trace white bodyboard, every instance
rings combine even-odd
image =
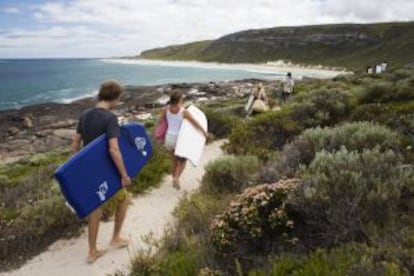
[[[251,110],[254,100],[254,97],[255,96],[251,95],[250,96],[247,103],[246,103],[245,107],[245,111],[248,112]]]
[[[194,127],[188,120],[184,119],[182,123],[178,137],[176,146],[175,151],[175,155],[184,158],[188,159],[195,166],[197,166],[201,158],[202,154],[206,141],[204,134],[199,130]],[[204,113],[194,105],[192,105],[186,109],[200,125],[207,131],[208,124],[207,119]]]

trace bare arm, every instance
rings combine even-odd
[[[183,114],[183,118],[184,118],[190,121],[190,123],[191,123],[204,134],[204,135],[207,139],[209,135],[208,134],[198,122],[198,121],[194,119],[192,115],[187,111],[185,110]]]
[[[111,157],[121,176],[122,182],[123,187],[129,185],[131,181],[127,173],[123,160],[119,147],[118,142],[118,138],[110,138],[108,142],[109,144],[109,150]]]
[[[75,133],[72,138],[72,150],[74,154],[76,153],[80,150],[81,144],[81,135],[79,133]]]

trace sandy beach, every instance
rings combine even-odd
[[[269,74],[269,78],[279,78],[289,72],[291,72],[295,78],[300,79],[304,77],[311,78],[329,79],[341,74],[352,74],[352,73],[339,68],[325,69],[320,66],[308,67],[287,63],[279,62],[281,61],[257,64],[243,63],[237,63],[233,64],[213,62],[185,61],[175,61],[153,60],[129,58],[116,58],[112,59],[106,59],[103,61],[108,62],[124,64],[134,64],[157,65],[183,67],[206,68],[213,68],[215,69],[220,68],[224,70],[242,70],[267,74]]]

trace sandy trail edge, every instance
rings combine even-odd
[[[216,141],[205,148],[201,164],[195,169],[189,162],[182,177],[181,191],[177,191],[172,188],[172,181],[171,176],[165,177],[160,187],[151,191],[143,196],[133,198],[132,204],[129,208],[123,231],[124,235],[129,237],[133,244],[127,249],[115,249],[111,250],[104,256],[99,259],[92,265],[86,264],[87,244],[87,236],[85,231],[80,237],[68,240],[60,240],[51,245],[46,251],[35,257],[17,270],[6,273],[1,273],[2,276],[15,275],[24,276],[28,275],[35,276],[55,275],[64,276],[108,275],[118,270],[127,271],[130,265],[130,259],[136,249],[145,246],[141,239],[142,236],[153,232],[155,238],[161,237],[166,226],[173,221],[173,217],[172,212],[177,205],[181,196],[186,192],[191,192],[198,188],[201,179],[204,173],[204,167],[208,162],[222,156],[221,146],[225,141]],[[106,223],[101,223],[98,239],[98,244],[102,248],[108,247],[108,243],[113,230],[113,221]]]

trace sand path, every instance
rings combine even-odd
[[[199,166],[195,168],[189,163],[182,177],[182,189],[178,191],[172,188],[172,181],[171,176],[165,177],[160,187],[152,190],[144,195],[133,198],[132,203],[129,209],[123,230],[124,235],[129,237],[133,244],[127,249],[115,249],[110,251],[91,265],[86,264],[87,242],[86,227],[83,234],[79,237],[68,240],[60,240],[51,245],[46,251],[35,257],[17,270],[11,272],[0,274],[3,276],[14,275],[24,276],[28,275],[35,276],[55,275],[64,276],[90,276],[97,275],[102,276],[111,274],[118,270],[123,271],[128,271],[131,257],[138,248],[142,248],[146,246],[141,237],[153,232],[155,238],[161,237],[166,226],[173,221],[173,217],[172,212],[177,205],[181,196],[186,192],[191,192],[198,188],[200,180],[204,173],[204,166],[210,161],[222,155],[221,146],[224,141],[216,141],[206,147],[203,156],[203,160]],[[113,221],[105,223],[101,223],[98,239],[98,243],[101,248],[107,247],[113,228]]]

